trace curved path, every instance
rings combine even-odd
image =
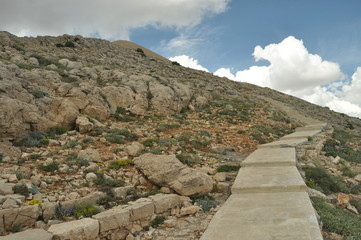
[[[306,191],[307,187],[296,167],[296,152],[295,147],[308,141],[308,138],[320,133],[327,124],[321,123],[314,123],[302,128],[298,128],[295,133],[285,136],[274,142],[262,145],[241,163],[242,167],[239,172],[232,187],[232,194],[215,215],[200,240],[314,240],[323,240],[317,220],[315,212],[308,195]]]

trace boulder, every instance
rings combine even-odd
[[[76,119],[76,127],[80,133],[84,134],[85,133],[89,132],[94,129],[94,124],[91,122],[90,122],[88,118],[84,116],[78,116]]]
[[[30,229],[28,230],[1,237],[2,240],[44,240],[51,240],[53,239],[53,235],[50,233],[42,229]]]
[[[135,157],[140,155],[140,153],[144,150],[144,146],[141,144],[137,142],[133,143],[132,144],[125,147],[124,150],[127,153],[131,156]]]
[[[158,185],[168,187],[172,189],[181,195],[187,196],[196,195],[201,195],[209,193],[213,187],[213,182],[212,178],[205,173],[188,167],[180,162],[174,155],[155,155],[150,153],[146,153],[146,154],[134,159],[134,163],[137,168],[141,170],[146,177],[151,181]]]
[[[89,218],[85,218],[79,220],[67,222],[62,223],[53,225],[48,229],[48,233],[49,232],[54,235],[54,239],[61,240],[94,240],[98,238],[99,230],[99,223],[97,220]]]
[[[0,195],[5,195],[12,194],[14,193],[13,191],[13,187],[17,184],[11,183],[0,183]]]
[[[92,162],[100,162],[100,156],[97,150],[96,149],[88,148],[80,151],[79,150],[78,157],[79,158],[84,159],[89,161]]]
[[[98,221],[99,221],[100,229],[100,233],[111,230],[120,228],[125,226],[129,224],[130,213],[129,210],[123,209],[121,205],[120,207],[116,207],[105,211],[95,215],[92,218]]]

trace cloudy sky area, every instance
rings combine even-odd
[[[0,30],[8,31],[19,36],[78,34],[112,40],[124,39],[135,42],[185,66],[209,72],[237,81],[247,82],[281,91],[340,112],[361,118],[361,1],[357,0],[340,1],[336,0],[241,0],[138,0],[134,1],[120,0],[65,0],[61,1],[49,0],[0,0]]]

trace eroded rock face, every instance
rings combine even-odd
[[[208,193],[212,190],[213,186],[212,178],[205,173],[188,167],[180,162],[174,155],[156,155],[148,153],[134,159],[134,162],[137,168],[141,170],[146,177],[157,185],[169,187],[181,195],[187,196],[196,195],[200,195]]]

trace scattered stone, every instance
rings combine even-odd
[[[221,193],[225,193],[228,192],[229,188],[230,188],[230,184],[225,182],[218,182],[216,185],[217,191]]]
[[[349,203],[350,199],[350,196],[346,194],[342,193],[338,193],[340,194],[337,194],[337,205],[342,207],[345,208],[346,208]]]
[[[222,172],[220,173],[216,173],[213,177],[214,180],[218,182],[223,182],[225,181],[227,176],[226,173]]]
[[[191,206],[181,208],[180,212],[180,216],[192,215],[193,214],[197,213],[201,208],[198,206],[193,205]]]
[[[78,116],[76,120],[76,127],[81,134],[83,134],[89,132],[94,129],[94,125],[93,123],[89,121],[88,117],[82,116]]]
[[[85,177],[86,181],[91,182],[92,182],[97,179],[97,175],[95,173],[91,172],[87,173]]]

